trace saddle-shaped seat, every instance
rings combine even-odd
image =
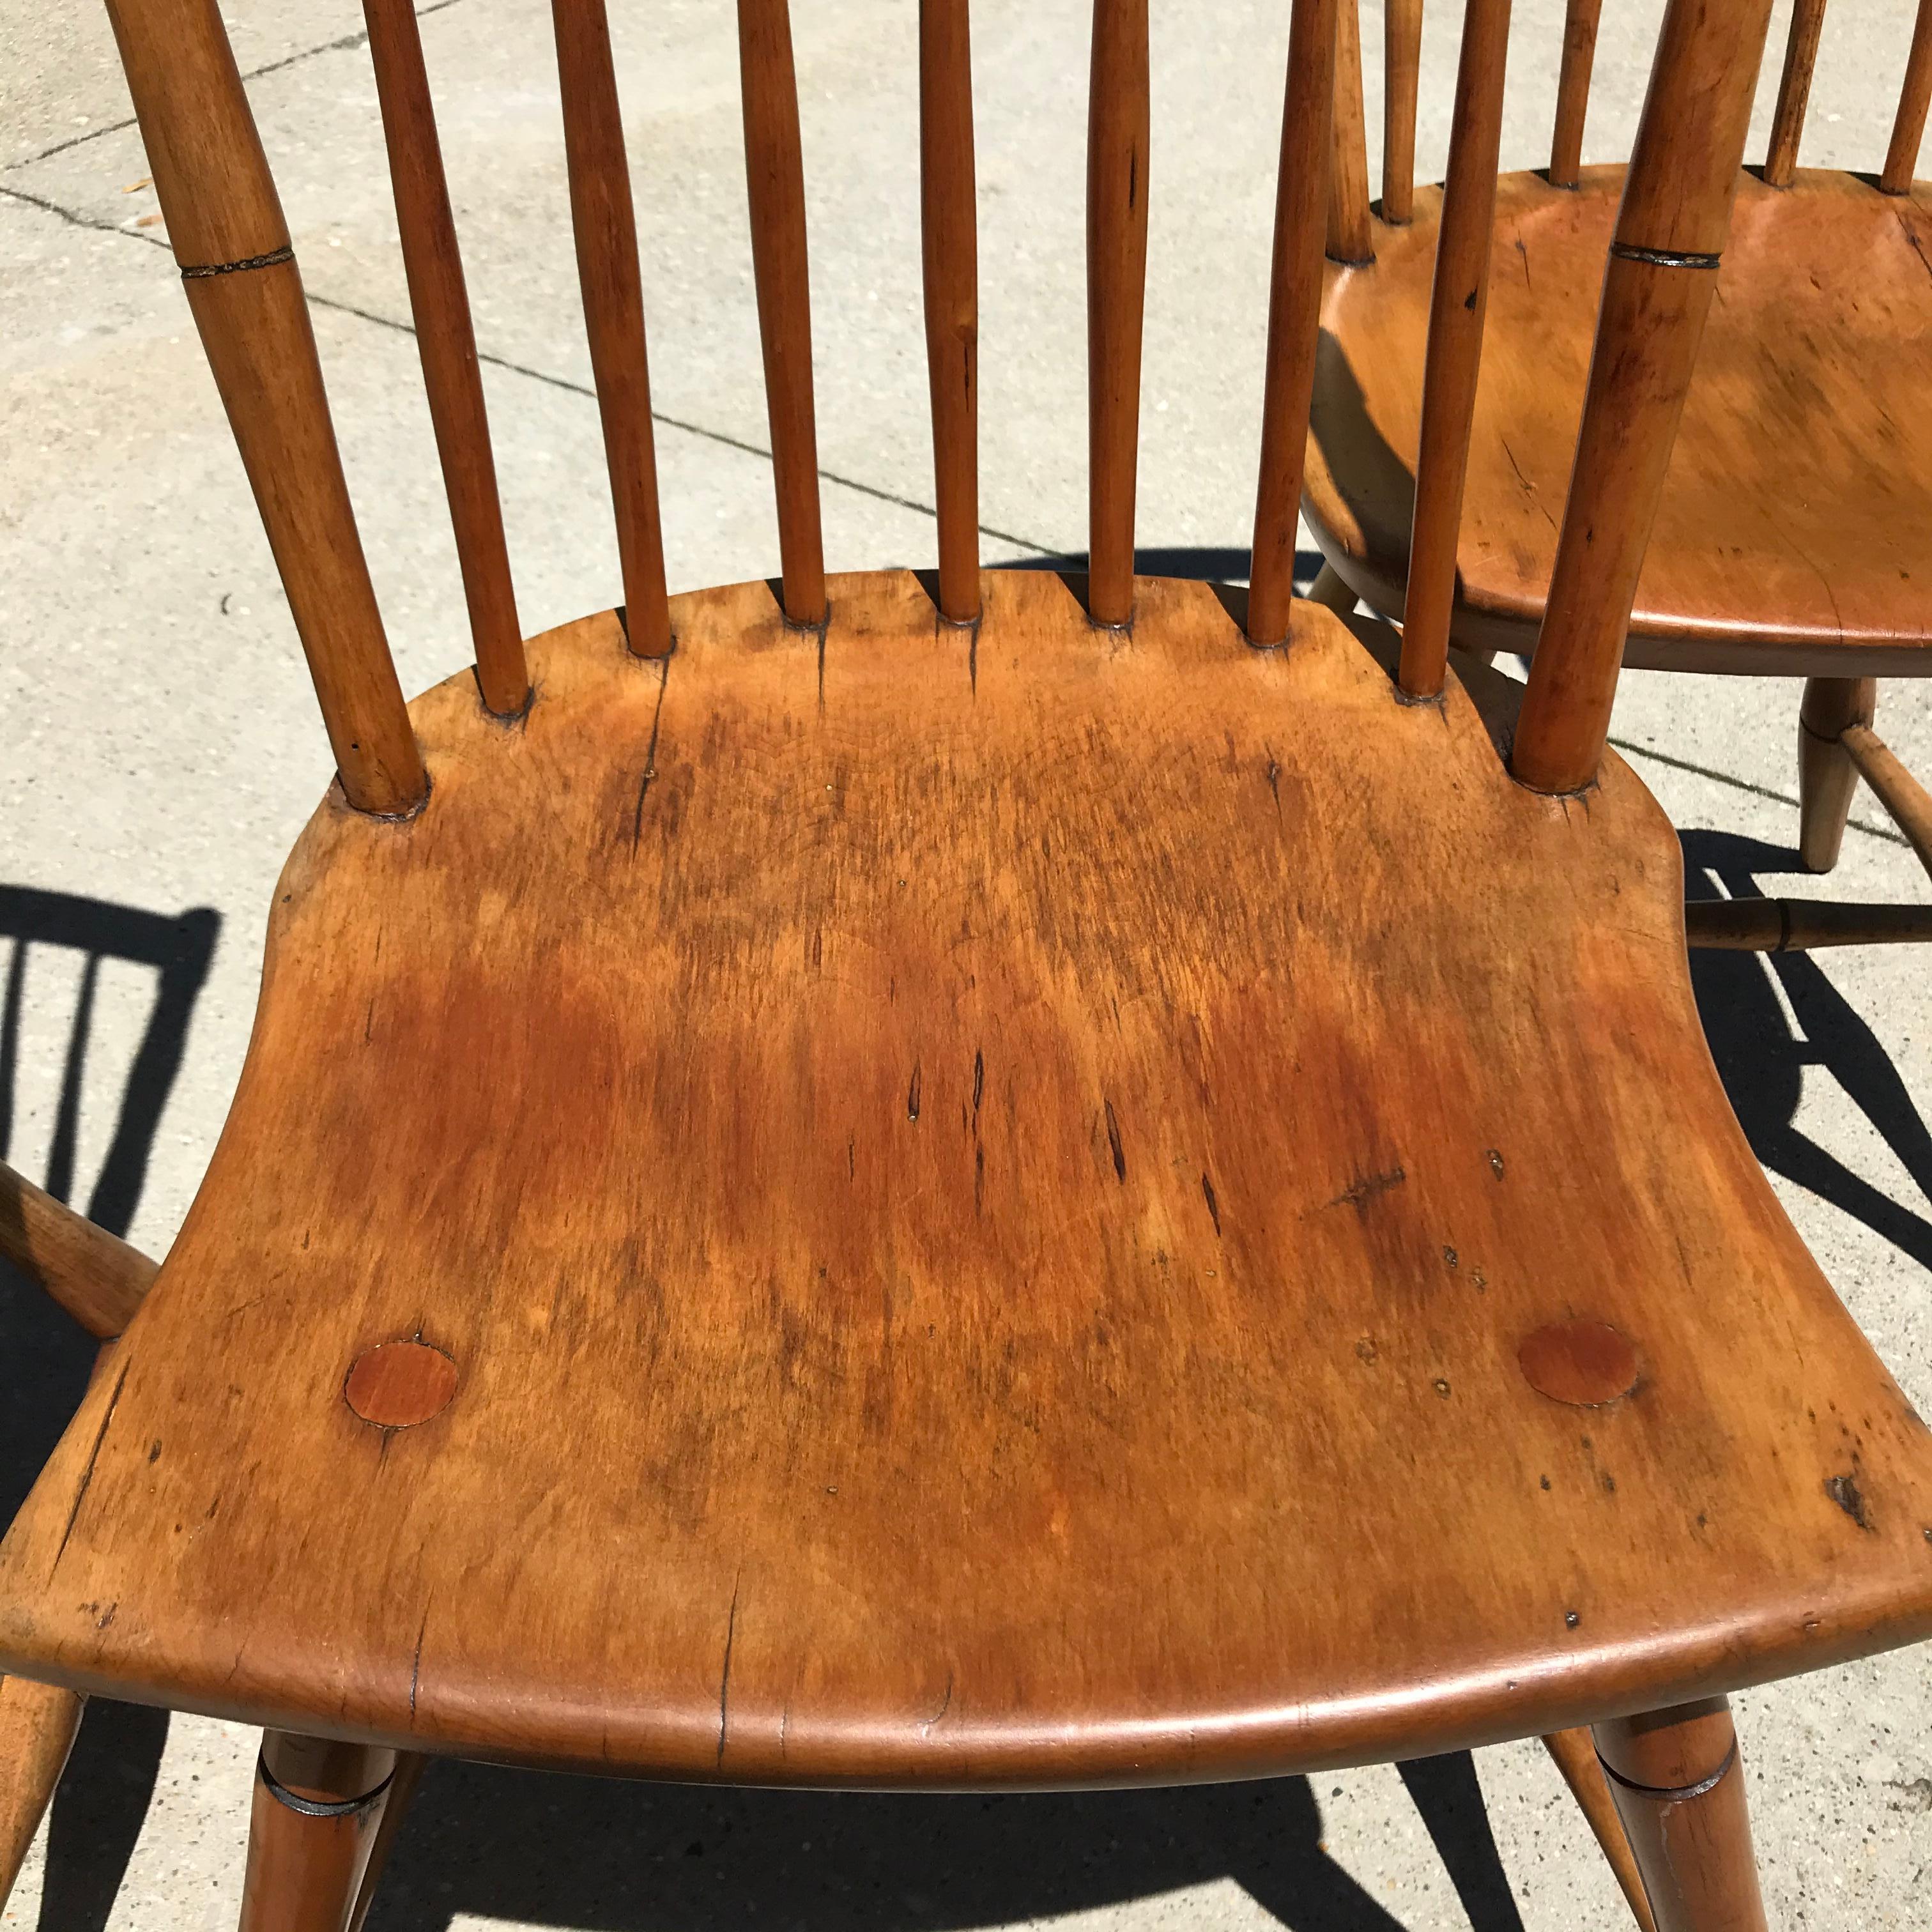
[[[608,614],[533,640],[529,718],[506,729],[457,678],[412,707],[433,802],[400,831],[331,800],[296,846],[272,909],[262,1010],[235,1106],[194,1211],[140,1312],[0,1556],[0,1652],[80,1687],[136,1686],[220,1715],[578,1768],[791,1783],[1065,1784],[1282,1771],[1461,1746],[1694,1694],[1932,1628],[1932,1444],[1787,1226],[1724,1099],[1692,1007],[1671,828],[1614,756],[1587,806],[1512,783],[1494,746],[1514,687],[1478,671],[1492,720],[1453,682],[1438,706],[1405,705],[1366,644],[1318,606],[1298,605],[1286,648],[1257,652],[1208,587],[1142,580],[1130,636],[1099,630],[1054,575],[990,574],[977,632],[942,625],[918,578],[901,573],[835,579],[825,636],[790,628],[762,584],[676,602],[673,656],[636,659]]]

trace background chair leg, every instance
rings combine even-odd
[[[1801,708],[1798,734],[1801,860],[1808,871],[1829,872],[1837,862],[1858,774],[1839,737],[1848,725],[1872,723],[1875,712],[1876,680],[1814,677],[1807,680]]]
[[[1727,1701],[1719,1698],[1597,1725],[1594,1738],[1660,1932],[1767,1932],[1750,1838],[1744,1784]]]
[[[364,1881],[378,1840],[399,1756],[395,1751],[272,1731],[265,1733],[256,1772],[239,1932],[348,1932],[353,1913],[362,1907]]]
[[[1634,1855],[1589,1730],[1580,1726],[1544,1736],[1543,1741],[1596,1837],[1641,1932],[1658,1932]]]
[[[382,1872],[429,1760],[422,1754],[399,1753],[379,1825],[361,1883],[358,1896],[348,1922],[348,1932],[362,1932]]]
[[[1308,599],[1345,616],[1354,614],[1358,599],[1332,565],[1324,561],[1306,593]]]
[[[68,1760],[82,1715],[85,1700],[70,1690],[20,1677],[0,1678],[0,1906],[8,1897]]]

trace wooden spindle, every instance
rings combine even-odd
[[[1124,626],[1132,616],[1138,436],[1148,227],[1148,172],[1150,124],[1148,0],[1096,0],[1094,17],[1089,125],[1087,215],[1090,443],[1090,615],[1097,624]]]
[[[632,652],[646,658],[662,658],[673,647],[658,497],[640,276],[633,203],[604,0],[552,0],[572,221],[588,340],[616,520],[628,640]]]
[[[1334,94],[1336,0],[1293,0],[1276,205],[1262,446],[1247,617],[1247,636],[1257,646],[1273,647],[1285,641],[1289,628],[1298,518],[1322,291],[1328,152]]]
[[[1552,186],[1574,189],[1579,184],[1582,146],[1602,0],[1568,0],[1549,178]]]
[[[788,0],[738,0],[740,62],[754,268],[774,464],[785,614],[793,624],[809,628],[824,623],[827,614],[814,418],[808,250],[799,112]]]
[[[1825,0],[1795,0],[1762,178],[1769,187],[1788,188],[1795,177],[1800,142],[1824,18]]]
[[[1383,220],[1392,225],[1405,225],[1412,218],[1414,149],[1419,88],[1423,0],[1384,0],[1384,111],[1381,211]]]
[[[1511,766],[1522,783],[1545,793],[1570,793],[1592,783],[1600,761],[1637,582],[1726,242],[1771,0],[1669,0],[1607,267],[1582,419],[1544,622],[1515,735]]]
[[[427,796],[428,781],[389,652],[343,473],[300,278],[274,185],[214,0],[109,0],[108,9],[184,289],[268,537],[315,686],[346,796],[356,809],[382,815],[406,815]]]
[[[977,286],[974,149],[968,0],[920,0],[920,64],[922,228],[925,316],[933,426],[939,555],[939,601],[942,614],[955,623],[971,622],[980,616],[976,381]]]
[[[529,696],[529,681],[509,566],[472,323],[412,0],[363,0],[408,285],[428,400],[443,475],[472,636],[479,688],[487,708],[501,716],[520,712]]]
[[[1932,98],[1932,0],[1919,0],[1899,104],[1880,184],[1883,192],[1899,196],[1910,192],[1916,175],[1919,149]]]
[[[1448,169],[1436,258],[1425,365],[1416,484],[1400,671],[1400,687],[1411,697],[1432,698],[1442,689],[1456,592],[1457,543],[1486,316],[1510,6],[1509,0],[1468,0],[1465,12]]]
[[[1326,253],[1338,262],[1359,265],[1372,259],[1358,0],[1338,0]]]

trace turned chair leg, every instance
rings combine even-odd
[[[1718,1698],[1595,1726],[1596,1745],[1648,1898],[1658,1932],[1767,1932],[1751,1844],[1744,1778],[1727,1700]]]
[[[366,1910],[365,1880],[372,1886],[374,1854],[388,1841],[381,1828],[399,1766],[396,1751],[272,1731],[265,1732],[256,1771],[240,1932],[348,1932],[356,1914]]]
[[[1658,1932],[1643,1883],[1590,1731],[1580,1727],[1544,1736],[1544,1742],[1597,1839],[1641,1932]]]
[[[382,1874],[429,1759],[423,1754],[399,1752],[374,1840],[360,1886],[359,1894],[348,1922],[347,1932],[362,1932]]]
[[[1807,680],[1801,708],[1798,734],[1801,860],[1809,872],[1829,872],[1836,864],[1859,775],[1840,739],[1850,724],[1871,724],[1875,712],[1876,680],[1814,677]]]
[[[1358,599],[1332,565],[1324,560],[1306,594],[1308,600],[1320,604],[1344,616],[1354,614]]]
[[[20,1677],[0,1677],[0,1906],[8,1897],[72,1749],[85,1700],[70,1690]]]

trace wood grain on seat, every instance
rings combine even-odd
[[[1719,281],[1639,586],[1626,661],[1665,668],[1852,676],[1932,674],[1932,188],[1887,196],[1863,177],[1808,169],[1786,190],[1742,179]],[[1485,647],[1531,650],[1550,581],[1623,168],[1584,168],[1578,190],[1552,188],[1540,174],[1510,175],[1499,182],[1481,368],[1460,542],[1456,635]],[[1408,226],[1375,226],[1375,260],[1359,268],[1330,265],[1306,474],[1310,524],[1342,574],[1384,608],[1399,610],[1406,572],[1426,335],[1441,191],[1424,189]]]
[[[1614,756],[1586,799],[1545,798],[1512,782],[1466,689],[1406,705],[1364,638],[1300,604],[1287,649],[1258,652],[1206,586],[1142,580],[1131,634],[1100,632],[1052,574],[989,573],[978,633],[942,623],[918,579],[892,573],[832,579],[827,633],[790,630],[762,584],[674,599],[675,654],[640,660],[608,614],[534,639],[528,716],[492,719],[466,673],[413,705],[432,792],[405,826],[325,803],[289,861],[272,916],[262,1006],[234,1108],[188,1223],[104,1378],[0,1550],[0,1666],[312,1733],[580,1766],[770,1783],[1068,1784],[1270,1772],[1434,1750],[1677,1701],[1932,1633],[1932,1442],[1796,1239],[1726,1106],[1691,1005],[1676,842],[1660,810]],[[406,1427],[362,1420],[344,1396],[353,1365],[399,1340],[454,1363],[454,1394]]]

